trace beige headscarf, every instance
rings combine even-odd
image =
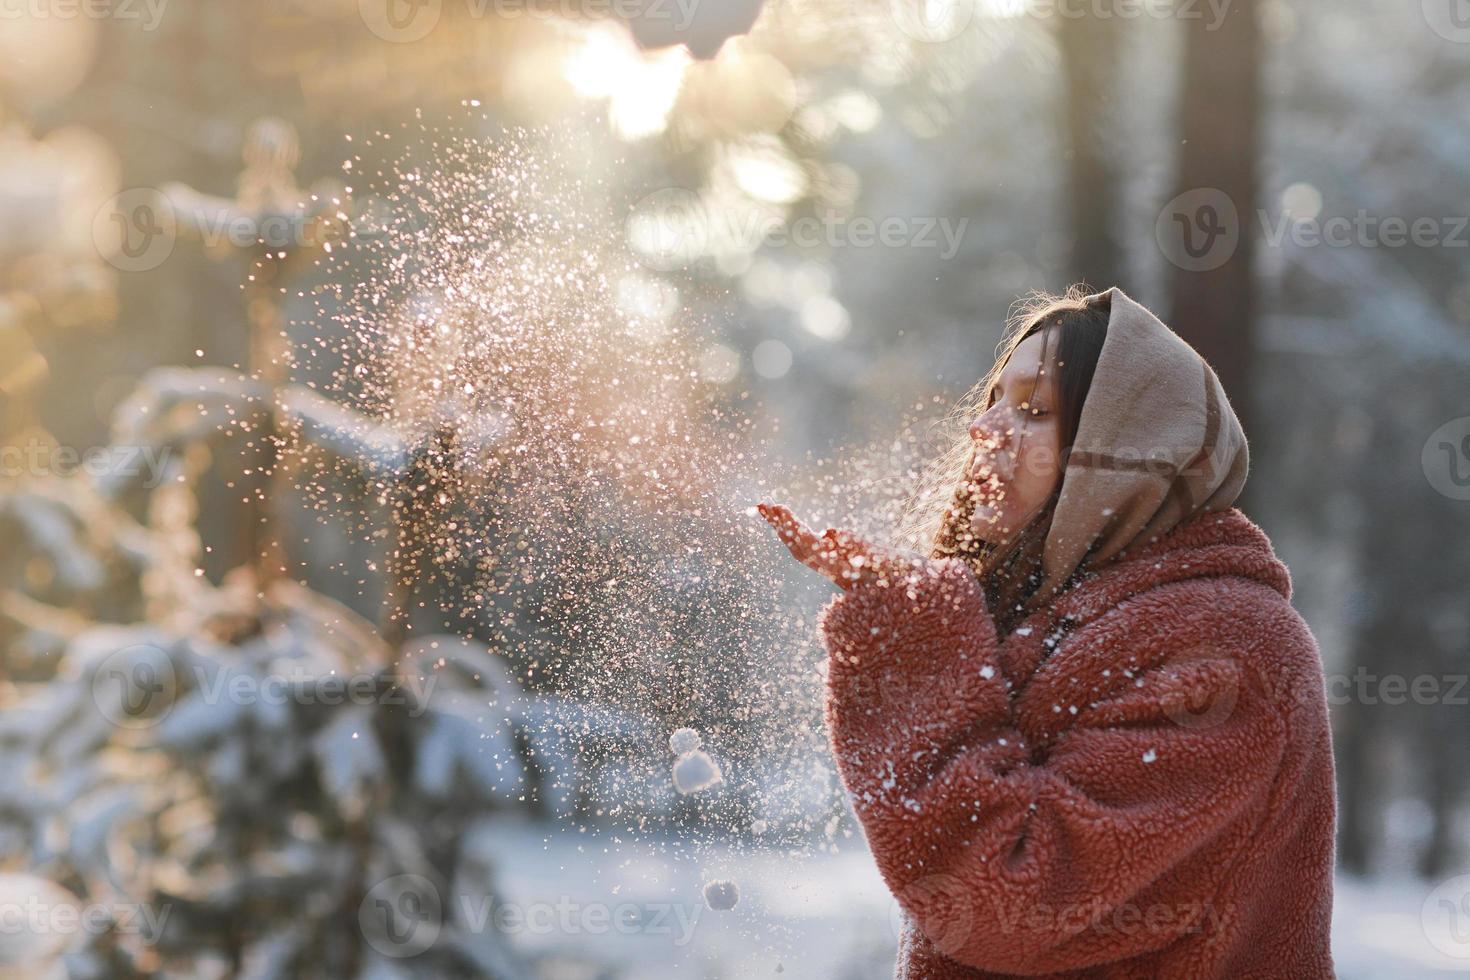
[[[1245,484],[1250,456],[1244,432],[1213,370],[1194,349],[1145,308],[1115,287],[1089,298],[1093,302],[1110,293],[1110,319],[1043,550],[1043,579],[1037,596],[1049,595],[1072,575],[1096,541],[1097,549],[1088,562],[1094,566],[1163,534],[1197,513],[1229,508]]]

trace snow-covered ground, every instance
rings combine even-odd
[[[1334,944],[1339,980],[1390,980],[1396,978],[1470,976],[1470,876],[1448,879],[1449,888],[1412,878],[1387,878],[1367,879],[1339,876],[1335,893]],[[1440,901],[1452,901],[1456,908],[1450,911]]]
[[[897,937],[896,909],[859,839],[848,840],[838,854],[772,847],[706,846],[687,850],[677,840],[631,841],[619,834],[582,832],[570,827],[504,823],[487,835],[499,859],[493,908],[509,902],[514,911],[505,919],[520,948],[552,956],[542,975],[550,980],[621,978],[628,980],[718,980],[778,976],[818,980],[864,980],[891,977]],[[1393,980],[1470,975],[1470,935],[1446,953],[1432,942],[1425,916],[1433,885],[1407,879],[1365,880],[1343,877],[1335,898],[1334,943],[1339,980]],[[739,903],[731,911],[713,911],[702,901],[702,886],[711,879],[732,879],[739,885]],[[1459,934],[1442,929],[1436,936],[1442,946]]]

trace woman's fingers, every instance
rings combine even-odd
[[[804,560],[817,548],[818,538],[798,520],[789,509],[782,505],[758,504],[760,512],[776,531],[779,537],[799,559]]]
[[[761,514],[772,526],[796,559],[827,576],[835,578],[838,573],[834,560],[836,556],[830,538],[819,537],[798,520],[789,509],[781,505],[760,503],[757,508]]]
[[[922,563],[922,556],[914,552],[908,552],[874,544],[861,536],[845,530],[837,529],[831,535],[839,560],[846,570],[846,577],[850,583],[869,578],[901,577],[914,569],[917,563]]]
[[[804,564],[825,575],[843,588],[850,588],[859,581],[876,576],[882,578],[893,573],[901,573],[916,556],[894,552],[874,544],[854,533],[843,529],[828,528],[818,537],[782,505],[760,503],[757,510],[776,530],[793,555]]]
[[[809,545],[815,538],[795,516],[785,506],[760,503],[757,507],[764,518],[770,523],[784,543]]]
[[[807,536],[805,527],[792,513],[789,509],[781,505],[763,504],[758,505],[759,510],[782,538],[787,541],[801,539]]]
[[[874,547],[864,539],[846,530],[832,529],[828,535],[840,573],[847,582],[854,582],[875,570],[877,563]]]

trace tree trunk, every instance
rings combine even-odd
[[[1068,275],[1072,282],[1084,282],[1099,291],[1121,284],[1122,250],[1117,222],[1117,163],[1105,138],[1114,109],[1119,43],[1119,18],[1088,15],[1063,17],[1057,35],[1064,81],[1064,118],[1068,168],[1067,206],[1072,239]]]
[[[1181,142],[1176,195],[1192,195],[1183,215],[1165,217],[1185,221],[1197,218],[1201,233],[1220,226],[1217,217],[1230,225],[1238,243],[1200,263],[1173,260],[1170,324],[1213,366],[1249,436],[1254,413],[1250,401],[1250,380],[1254,351],[1256,296],[1253,274],[1255,211],[1258,194],[1257,163],[1259,145],[1260,53],[1257,0],[1237,0],[1219,22],[1203,13],[1183,19],[1185,42],[1178,130]],[[1233,222],[1226,207],[1235,210]]]

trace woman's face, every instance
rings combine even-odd
[[[967,475],[978,485],[971,531],[987,542],[1000,545],[1020,530],[1040,511],[1060,480],[1060,446],[1053,352],[1043,350],[1046,334],[1043,330],[1026,339],[1014,351],[997,382],[991,405],[971,422],[969,430],[974,450]]]

